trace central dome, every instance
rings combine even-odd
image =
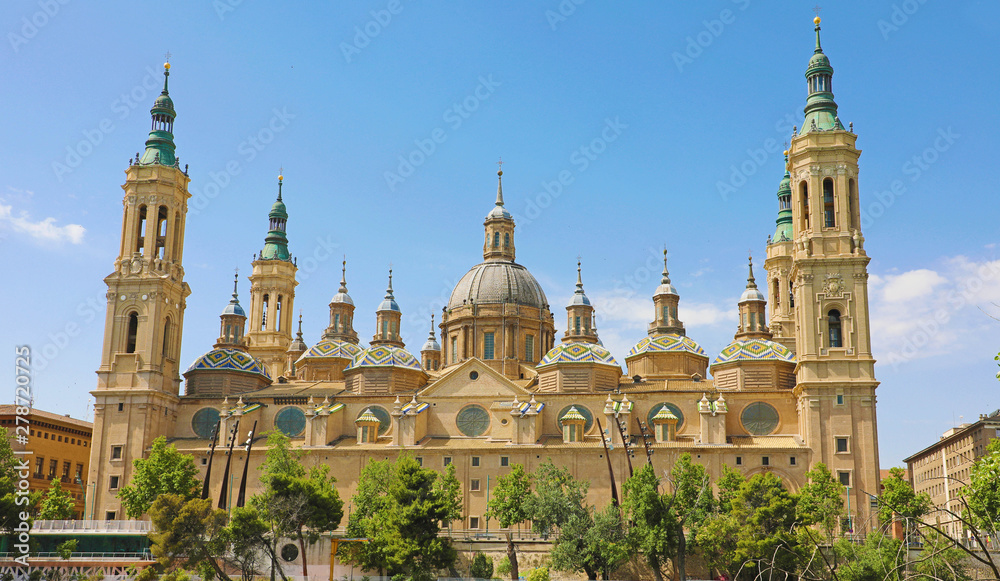
[[[472,303],[479,304],[496,304],[511,303],[535,307],[541,309],[546,308],[548,304],[545,294],[537,281],[527,269],[519,264],[507,261],[487,261],[475,266],[462,277],[450,297],[448,308],[453,309]]]

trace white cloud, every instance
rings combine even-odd
[[[1000,303],[1000,261],[973,260],[963,256],[942,259],[939,270],[919,269],[898,274],[871,275],[869,279],[871,284],[870,305],[872,339],[876,357],[894,366],[912,360],[959,353],[979,344],[995,340],[997,326],[985,313],[997,312],[994,304]]]
[[[22,211],[15,216],[12,206],[0,204],[0,224],[6,225],[14,231],[24,233],[37,240],[51,242],[69,242],[73,244],[82,244],[86,230],[82,225],[74,224],[68,224],[64,226],[57,226],[55,217],[48,217],[38,221],[32,221],[27,212]]]
[[[935,287],[946,282],[946,279],[936,272],[928,269],[919,269],[896,275],[887,275],[884,281],[879,281],[883,298],[889,301],[904,301],[928,295],[932,293]]]

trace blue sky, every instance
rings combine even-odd
[[[369,338],[390,263],[410,349],[417,350],[455,282],[481,258],[482,219],[494,202],[497,158],[503,156],[506,205],[518,217],[517,258],[542,282],[557,318],[572,293],[578,254],[603,340],[622,364],[629,346],[644,336],[664,243],[689,335],[714,355],[731,340],[748,249],[761,258],[776,217],[781,145],[801,118],[806,90],[803,74],[813,47],[812,4],[722,0],[693,3],[615,3],[588,1],[272,3],[230,0],[161,3],[18,0],[0,5],[0,78],[0,260],[6,276],[0,375],[13,377],[13,345],[30,344],[36,353],[35,406],[88,419],[103,335],[105,284],[119,247],[123,174],[129,158],[143,148],[165,51],[172,52],[171,94],[178,112],[174,140],[192,178],[184,264],[193,293],[187,302],[181,368],[212,347],[235,267],[248,274],[252,255],[262,247],[279,167],[284,167],[289,239],[300,268],[295,308],[303,313],[306,342],[317,341],[339,279],[341,255],[347,254],[349,289],[357,305],[356,329]],[[837,2],[823,8],[823,46],[835,69],[834,89],[843,122],[853,122],[862,153],[860,188],[870,266],[881,460],[886,467],[931,443],[954,423],[1000,407],[994,357],[999,348],[1000,260],[997,256],[997,95],[1000,90],[995,61],[1000,15],[997,2]]]

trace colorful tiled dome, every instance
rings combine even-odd
[[[355,421],[356,424],[368,423],[371,424],[376,424],[380,423],[380,419],[375,415],[371,408],[367,408]]]
[[[707,355],[703,348],[691,339],[685,336],[667,334],[644,338],[637,343],[630,351],[627,356],[627,359],[644,353],[659,352],[686,352],[706,357]]]
[[[793,353],[782,345],[775,342],[763,339],[736,340],[721,351],[714,361],[713,365],[738,361],[780,361],[795,363],[795,357]]]
[[[361,351],[345,369],[345,372],[354,369],[376,367],[396,367],[420,371],[422,369],[418,360],[404,348],[388,345],[377,345]]]
[[[546,354],[536,367],[540,368],[558,363],[592,363],[615,366],[621,368],[609,351],[602,346],[597,344],[580,342],[573,342],[557,345]]]
[[[312,357],[325,357],[351,359],[352,360],[360,354],[363,350],[359,345],[339,340],[326,339],[319,342],[306,351],[299,359],[299,361]]]
[[[261,375],[270,380],[270,376],[262,362],[242,350],[230,348],[217,348],[199,357],[188,369],[185,373],[197,370],[228,370],[239,371]]]
[[[582,423],[586,423],[586,419],[579,411],[574,405],[560,418],[560,421],[564,423],[571,421],[577,421]]]

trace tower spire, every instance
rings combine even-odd
[[[496,206],[504,206],[504,203],[502,189],[502,174],[503,176],[502,167],[502,157],[498,162],[498,167],[501,169],[498,169],[498,188],[497,193]]]
[[[664,285],[671,286],[671,282],[669,276],[667,261],[668,250],[664,246],[663,255],[663,259],[664,265],[661,277],[661,284]]]
[[[168,92],[168,79],[171,66],[169,62],[164,62],[164,84],[161,93],[156,99],[150,111],[152,120],[150,132],[146,142],[146,148],[138,162],[141,165],[157,164],[167,166],[177,166],[172,130],[176,114],[172,100]]]
[[[346,256],[342,263],[342,277],[340,283],[340,288],[338,289],[338,293],[348,294],[348,290],[346,286]]]
[[[753,273],[753,269],[752,254],[748,254],[748,264],[749,272],[747,282],[747,289],[757,289],[757,287]]]
[[[277,198],[269,213],[269,231],[265,239],[265,245],[260,255],[261,260],[279,260],[291,262],[291,257],[287,246],[286,225],[288,217],[287,210],[282,198],[283,175],[279,173],[278,180],[278,193]]]
[[[776,220],[776,230],[771,243],[776,243],[790,241],[793,237],[791,197],[791,182],[788,159],[788,150],[784,150],[785,170],[784,174],[779,184],[777,195],[779,202],[779,209],[778,216]]]
[[[821,18],[817,15],[814,19],[816,39],[816,45],[805,74],[808,86],[808,95],[803,125],[799,133],[800,135],[815,131],[821,131],[840,130],[844,129],[837,116],[837,107],[832,90],[832,76],[834,71],[827,56],[823,52],[820,41]]]

